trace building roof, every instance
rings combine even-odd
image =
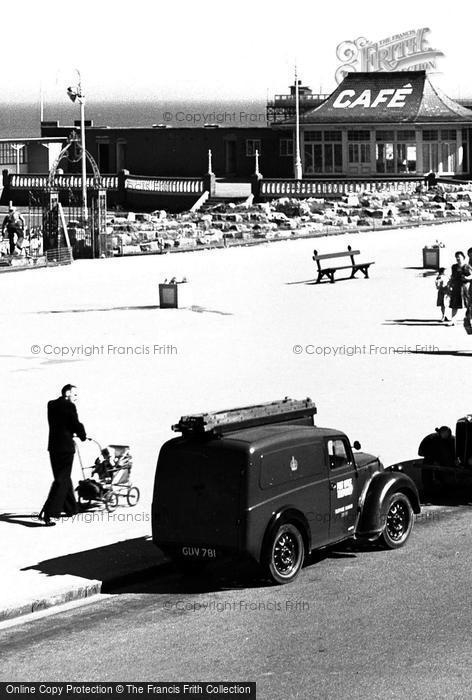
[[[447,96],[431,83],[425,71],[400,71],[396,72],[373,72],[349,73],[342,82],[323,104],[300,115],[300,124],[347,123],[449,123],[472,124],[472,111],[464,107]]]

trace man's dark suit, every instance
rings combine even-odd
[[[77,505],[72,485],[71,476],[75,447],[73,438],[75,434],[82,440],[86,439],[85,427],[79,421],[75,404],[60,396],[59,398],[48,402],[48,414],[49,432],[48,449],[50,453],[50,459],[54,477],[54,481],[43,509],[45,515],[49,517],[60,517],[61,511],[70,516],[77,512]]]

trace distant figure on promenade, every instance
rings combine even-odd
[[[54,479],[47,499],[39,516],[45,525],[55,525],[51,518],[60,518],[62,511],[68,516],[75,514],[78,510],[71,479],[71,473],[75,451],[74,436],[79,437],[82,441],[86,441],[86,432],[83,424],[79,422],[76,406],[78,393],[75,385],[67,384],[62,388],[60,397],[48,402],[48,412],[49,434],[48,447]]]
[[[447,275],[444,267],[440,267],[435,280],[435,283],[437,291],[437,306],[440,307],[442,315],[441,321],[446,322],[449,320],[446,316],[446,303],[449,297],[449,279]]]
[[[427,187],[429,189],[434,188],[437,183],[437,177],[435,172],[433,171],[429,171],[431,172],[427,173],[424,179]]]
[[[21,251],[24,238],[25,224],[25,220],[15,207],[11,206],[10,205],[8,214],[4,218],[2,226],[2,236],[8,235],[10,250],[10,255],[14,255],[17,247],[21,253]]]
[[[451,275],[449,283],[450,297],[449,306],[451,309],[451,317],[453,320],[457,313],[458,309],[468,308],[468,300],[469,283],[467,280],[472,273],[472,267],[465,262],[465,254],[461,251],[457,251],[455,254],[456,263],[452,265],[451,271]]]

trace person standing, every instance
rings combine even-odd
[[[455,254],[456,263],[452,265],[451,271],[451,275],[449,283],[450,297],[449,306],[451,309],[451,317],[453,320],[456,315],[458,310],[468,306],[468,288],[469,284],[467,280],[468,276],[472,274],[472,269],[465,261],[465,254],[461,251],[457,251]],[[450,321],[454,325],[454,320]]]
[[[445,308],[447,299],[449,295],[448,278],[444,267],[440,267],[438,271],[435,281],[435,285],[437,290],[437,306],[440,307],[442,315],[441,322],[448,322],[449,319],[446,316],[446,312]]]
[[[54,479],[47,498],[39,517],[46,525],[56,525],[50,518],[60,518],[62,511],[68,516],[77,513],[77,504],[74,493],[71,478],[71,473],[75,450],[74,435],[84,442],[87,438],[85,428],[78,418],[76,403],[78,395],[77,389],[74,385],[68,384],[62,388],[60,397],[48,402],[47,415],[48,413],[49,433],[48,448]]]
[[[24,241],[25,220],[15,207],[11,206],[10,205],[8,214],[4,218],[2,226],[2,237],[6,233],[9,239],[10,255],[14,255],[16,248],[19,242],[19,249],[21,250],[23,239]]]

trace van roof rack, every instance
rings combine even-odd
[[[316,407],[310,398],[294,400],[287,397],[281,400],[256,405],[214,412],[189,415],[181,417],[178,423],[172,426],[172,430],[186,434],[190,433],[203,434],[213,433],[217,435],[249,427],[258,426],[266,424],[288,422],[304,418],[312,418],[317,412]]]

